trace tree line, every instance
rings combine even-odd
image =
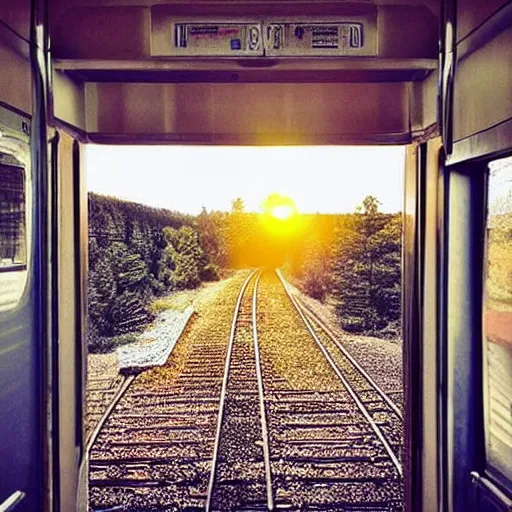
[[[284,271],[309,296],[332,305],[343,328],[348,331],[372,333],[393,337],[400,337],[402,218],[401,214],[386,214],[379,211],[380,202],[374,196],[367,196],[353,214],[298,214],[293,219],[270,223],[264,214],[245,213],[241,199],[233,201],[231,212],[208,212],[204,209],[198,217],[197,224],[199,233],[209,259],[220,267],[242,268],[260,266],[283,267]]]
[[[199,240],[199,234],[195,227],[196,219],[191,216],[90,193],[88,198],[89,228],[89,264],[88,297],[89,326],[88,344],[91,351],[102,351],[111,347],[115,336],[123,335],[139,330],[152,320],[153,316],[150,305],[153,298],[177,290],[197,287],[202,281],[218,279],[218,268],[210,262]]]
[[[89,348],[94,351],[111,347],[112,338],[139,330],[153,319],[150,304],[154,298],[178,290],[195,288],[205,281],[216,280],[224,270],[259,266],[280,267],[307,295],[333,305],[342,327],[353,332],[380,332],[399,335],[401,268],[401,216],[380,213],[377,198],[368,196],[355,213],[337,215],[315,214],[296,214],[293,219],[279,221],[263,214],[245,212],[242,199],[235,199],[230,212],[202,210],[197,217],[89,193],[89,273],[88,290],[89,312]]]
[[[379,203],[375,197],[368,196],[354,214],[338,216],[337,221],[328,234],[323,237],[313,230],[306,237],[301,251],[284,266],[297,279],[302,290],[315,299],[332,304],[342,327],[350,332],[364,332],[399,337],[401,332],[400,324],[401,310],[401,272],[402,218],[401,214],[385,214],[378,211]]]

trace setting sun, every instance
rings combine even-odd
[[[289,197],[276,193],[272,193],[262,202],[261,207],[262,211],[275,219],[282,220],[288,220],[297,213],[297,209],[293,200]]]
[[[289,205],[280,205],[273,207],[271,210],[271,215],[276,218],[283,220],[290,218],[293,214],[294,210],[293,206]]]

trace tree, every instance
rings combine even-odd
[[[240,197],[233,199],[231,206],[232,206],[232,210],[231,210],[233,214],[239,213],[243,213],[245,210],[245,206],[243,201]]]
[[[196,288],[201,282],[201,276],[209,264],[208,259],[200,244],[198,232],[188,226],[183,226],[178,230],[170,227],[164,228],[163,232],[167,245],[163,251],[160,270],[162,274],[162,278],[166,281],[171,289],[177,289]]]
[[[311,232],[306,239],[303,249],[302,256],[302,265],[300,270],[301,280],[305,293],[314,298],[323,302],[330,287],[331,248],[321,240],[315,232]]]
[[[208,213],[204,206],[197,220],[196,224],[200,239],[200,243],[204,250],[210,263],[217,267],[226,267],[229,261],[228,238],[228,226],[229,214],[223,212],[215,211]]]
[[[400,317],[401,256],[401,216],[384,215],[378,211],[379,202],[372,196],[368,196],[363,202],[363,207],[355,214],[352,224],[345,229],[337,233],[334,251],[333,280],[332,290],[338,315],[344,328],[348,330],[359,331],[367,330],[372,331],[384,328],[389,322],[395,321]]]

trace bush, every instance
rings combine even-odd
[[[395,321],[387,324],[383,329],[376,333],[378,337],[381,337],[387,339],[401,339],[402,335],[401,321]]]
[[[138,293],[125,290],[122,294],[116,297],[109,309],[109,314],[111,322],[111,334],[122,334],[132,332],[139,330],[152,320],[152,316],[147,306],[147,301]]]
[[[326,277],[322,274],[318,272],[311,271],[306,273],[304,277],[303,284],[304,292],[308,295],[317,300],[324,302],[327,290]]]
[[[343,318],[341,322],[342,328],[349,332],[359,333],[366,331],[366,323],[365,318],[359,317],[352,317],[348,316]]]
[[[212,263],[208,263],[201,271],[200,273],[200,277],[201,281],[218,281],[220,278],[219,271],[219,267],[216,265]]]
[[[96,334],[92,337],[88,337],[88,347],[90,353],[99,353],[103,354],[107,353],[112,352],[121,346],[137,341],[137,336],[130,334],[128,334],[117,336],[108,337],[104,336],[100,336]]]

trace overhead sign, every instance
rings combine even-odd
[[[317,56],[322,57],[371,56],[376,55],[376,22],[361,16],[349,19],[265,20],[245,20],[241,21],[225,20],[189,20],[173,19],[159,20],[153,23],[151,52],[153,56],[214,57],[308,57]]]

